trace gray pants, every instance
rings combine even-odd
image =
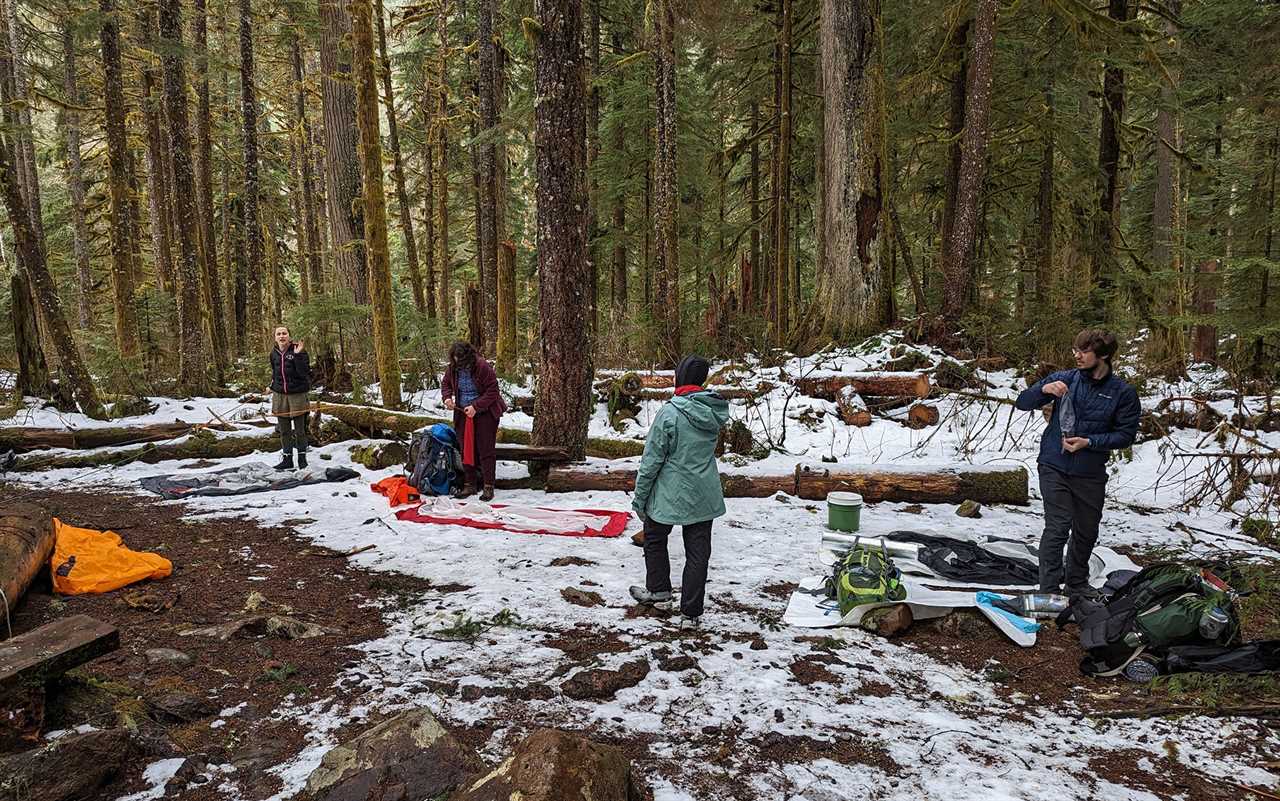
[[[287,394],[272,392],[272,414],[277,416],[277,428],[281,437],[282,452],[288,457],[295,448],[300,453],[305,453],[308,446],[307,428],[309,417],[309,401],[307,392]]]
[[[1099,535],[1099,527],[1104,505],[1106,478],[1070,476],[1044,464],[1039,464],[1039,485],[1043,500],[1045,521],[1039,548],[1040,591],[1057,593],[1064,582],[1067,595],[1089,590],[1089,560]]]

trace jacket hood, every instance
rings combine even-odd
[[[729,417],[729,409],[728,402],[715,392],[705,390],[684,396],[674,397],[671,402],[680,413],[698,430],[714,434],[726,423]]]

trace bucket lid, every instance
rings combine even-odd
[[[860,494],[851,492],[830,492],[827,497],[828,504],[832,504],[840,506],[861,506],[863,502],[863,498]]]

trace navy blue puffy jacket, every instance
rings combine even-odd
[[[1133,443],[1137,432],[1141,410],[1136,391],[1112,372],[1097,381],[1087,374],[1075,369],[1052,373],[1022,392],[1015,403],[1019,410],[1032,411],[1053,402],[1052,416],[1042,436],[1038,461],[1069,475],[1105,478],[1109,451],[1129,448]],[[1075,453],[1065,453],[1062,448],[1062,433],[1059,420],[1060,405],[1055,397],[1042,391],[1045,385],[1060,380],[1068,385],[1077,419],[1075,435],[1088,437],[1090,446]]]

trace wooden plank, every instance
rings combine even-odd
[[[119,647],[119,633],[115,627],[85,615],[71,615],[0,643],[0,693],[22,686],[38,686],[50,679]]]

